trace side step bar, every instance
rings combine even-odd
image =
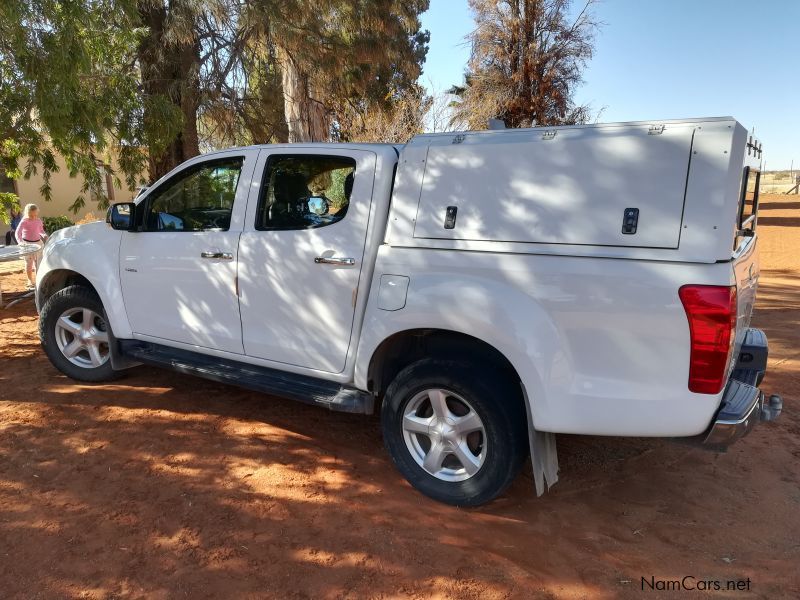
[[[223,383],[235,385],[256,391],[284,397],[308,404],[326,407],[331,410],[353,413],[370,414],[374,413],[374,398],[371,394],[333,382],[273,369],[136,340],[119,340],[119,348],[122,354],[139,362],[161,367]]]

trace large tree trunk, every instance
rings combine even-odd
[[[328,111],[315,93],[308,76],[286,50],[279,47],[277,53],[282,75],[282,82],[285,112],[289,135],[289,142],[305,142],[328,141],[330,133],[330,123]]]
[[[182,128],[161,152],[154,148],[149,148],[149,175],[151,182],[156,180],[184,161],[199,154],[199,146],[197,126],[197,114],[199,106],[199,83],[197,78],[200,56],[199,42],[196,38],[178,43],[166,39],[168,11],[163,4],[144,1],[139,4],[139,13],[144,25],[149,28],[149,33],[140,45],[138,55],[142,76],[143,93],[146,98],[165,97],[182,113]],[[158,123],[152,123],[158,117],[147,113],[147,103],[145,103],[145,122],[158,128]]]

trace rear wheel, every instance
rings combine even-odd
[[[75,380],[95,382],[112,380],[119,375],[112,369],[110,350],[110,334],[101,301],[91,289],[76,285],[62,289],[49,298],[41,311],[39,327],[41,343],[49,359],[62,372]]]
[[[518,383],[504,373],[477,369],[465,363],[430,359],[425,359],[411,365],[399,373],[388,389],[382,407],[382,426],[385,444],[396,466],[416,489],[434,499],[457,506],[474,506],[490,501],[504,491],[517,474],[527,454],[527,421]]]

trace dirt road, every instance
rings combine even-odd
[[[741,580],[750,590],[713,594],[717,597],[800,598],[800,419],[796,410],[800,389],[800,204],[795,197],[775,196],[761,200],[762,283],[754,325],[765,328],[771,340],[770,368],[763,389],[784,394],[785,411],[778,423],[763,426],[723,455],[665,441],[559,437],[561,480],[549,495],[535,499],[529,474],[522,475],[504,498],[478,510],[457,510],[429,501],[410,488],[393,468],[383,449],[376,419],[343,415],[166,372],[141,367],[113,385],[75,385],[53,369],[37,345],[35,308],[29,303],[0,312],[0,598],[201,598],[224,597],[329,598],[405,597],[418,598],[610,598],[655,595],[642,589],[642,579]],[[22,276],[5,277],[4,291],[22,288]]]

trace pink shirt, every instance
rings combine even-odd
[[[46,236],[42,219],[36,218],[37,219],[23,218],[17,227],[15,234],[18,243],[29,242],[35,242],[40,240]]]

